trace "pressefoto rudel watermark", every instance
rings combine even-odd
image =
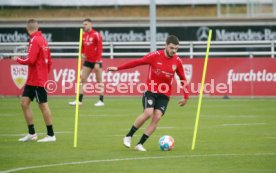
[[[133,82],[119,83],[101,83],[103,84],[97,83],[87,83],[83,85],[83,92],[90,94],[95,94],[93,93],[99,94],[104,89],[105,94],[112,94],[116,93],[123,94],[130,94],[138,92],[139,93],[143,93],[148,90],[159,93],[165,93],[169,92],[170,88],[169,84],[164,83],[158,84],[153,81],[151,81],[148,86],[146,83],[139,83],[132,81]],[[215,79],[211,79],[210,83],[204,83],[204,94],[212,94],[216,93],[223,94],[227,94],[232,93],[232,82],[224,83],[215,83]],[[48,93],[55,93],[60,86],[61,88],[61,94],[65,94],[73,89],[74,89],[76,94],[77,84],[73,82],[63,80],[61,85],[58,85],[54,80],[48,80],[44,86]],[[199,93],[200,91],[201,83],[193,83],[187,84],[185,80],[184,85],[188,85],[188,92],[193,93]],[[176,85],[176,94],[182,94],[187,87],[183,87],[179,85]]]

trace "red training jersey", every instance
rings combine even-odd
[[[21,57],[17,58],[17,62],[21,64],[28,65],[28,78],[26,84],[31,86],[35,86],[44,87],[44,85],[48,79],[48,74],[50,71],[52,63],[50,52],[47,41],[45,39],[40,31],[38,31],[30,35],[30,39],[28,49],[28,53],[27,58],[23,58]]]
[[[186,80],[181,60],[176,54],[172,57],[167,57],[164,50],[158,50],[160,51],[155,51],[148,54],[142,58],[135,60],[129,62],[118,67],[118,71],[119,70],[127,69],[142,65],[149,65],[149,72],[147,80],[147,90],[156,93],[160,93],[165,95],[169,97],[171,94],[171,92],[173,80],[175,73],[178,75],[181,81],[181,85],[183,88],[183,94],[185,99],[189,98],[188,94],[187,85],[187,80]]]
[[[102,38],[100,34],[96,31],[92,29],[92,30],[88,32],[84,32],[82,36],[82,55],[83,53],[86,57],[86,61],[92,62],[93,63],[97,62],[101,62],[102,54],[102,49],[103,51],[102,44]]]

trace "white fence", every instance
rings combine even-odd
[[[268,57],[275,58],[275,49],[276,41],[230,41],[226,42],[218,41],[211,41],[211,47],[209,57],[251,57],[249,58],[257,57]],[[112,59],[118,57],[140,57],[145,55],[149,52],[150,48],[150,42],[103,42],[103,57],[111,58]],[[180,45],[178,53],[179,56],[192,58],[199,57],[204,57],[207,43],[204,41],[195,41],[191,42],[180,42]],[[78,42],[50,42],[49,45],[52,52],[53,57],[78,57]],[[26,56],[27,44],[29,43],[0,43],[0,58],[6,58],[14,56]],[[157,49],[164,49],[164,42],[157,42]]]

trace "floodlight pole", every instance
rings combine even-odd
[[[156,1],[154,0],[150,0],[150,50],[151,52],[156,50]]]

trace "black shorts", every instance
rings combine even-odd
[[[167,108],[167,106],[169,101],[169,97],[163,94],[153,93],[149,91],[146,91],[143,95],[142,101],[144,110],[145,109],[148,108],[152,108],[160,110],[163,114],[164,115]]]
[[[93,69],[94,69],[95,65],[95,64],[99,64],[100,68],[102,68],[102,62],[92,62],[94,63],[87,61],[86,60],[83,64],[83,66]]]
[[[25,97],[29,97],[32,102],[35,96],[37,103],[46,103],[47,101],[47,93],[44,87],[33,86],[27,85],[24,88],[24,90],[22,96]]]

